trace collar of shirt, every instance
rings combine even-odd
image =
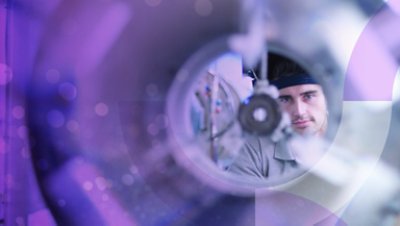
[[[280,160],[287,160],[285,161],[292,160],[296,160],[296,159],[291,149],[286,140],[282,140],[277,143],[276,144],[274,150],[274,158]]]

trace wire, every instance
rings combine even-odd
[[[267,58],[268,53],[266,49],[264,49],[261,59],[261,69],[260,80],[264,80],[267,81],[267,74],[268,62],[267,63],[268,56]]]

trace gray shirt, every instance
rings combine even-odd
[[[251,179],[263,179],[282,178],[282,176],[299,170],[299,166],[295,158],[286,141],[281,141],[277,143],[272,143],[268,138],[252,136],[246,139],[246,141],[240,152],[232,165],[228,169],[229,172]]]

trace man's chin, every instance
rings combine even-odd
[[[302,136],[311,136],[316,135],[316,131],[309,127],[302,127],[300,128],[294,128],[294,131],[298,134]]]

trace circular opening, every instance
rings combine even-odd
[[[256,121],[261,122],[266,120],[268,116],[268,113],[266,109],[262,108],[256,108],[253,113],[253,117]]]
[[[299,136],[308,141],[315,136],[325,137],[328,121],[328,106],[323,87],[318,82],[313,73],[302,68],[298,62],[290,61],[288,57],[273,53],[268,54],[268,74],[271,84],[266,83],[261,89],[257,84],[261,82],[258,68],[244,68],[241,56],[226,50],[215,52],[215,45],[213,52],[206,48],[195,55],[180,69],[172,86],[169,94],[167,108],[168,116],[171,122],[169,139],[174,147],[174,155],[177,160],[194,174],[210,184],[228,191],[252,192],[257,188],[270,188],[290,182],[307,172],[308,166],[299,165],[296,158],[298,145]],[[293,85],[277,88],[272,85],[275,78],[269,77],[286,71],[279,72],[288,61],[302,69],[301,75],[313,80],[307,84],[303,82]],[[296,117],[289,111],[296,111],[306,115]],[[291,110],[284,104],[295,103]],[[295,86],[301,86],[306,88],[290,90]]]

